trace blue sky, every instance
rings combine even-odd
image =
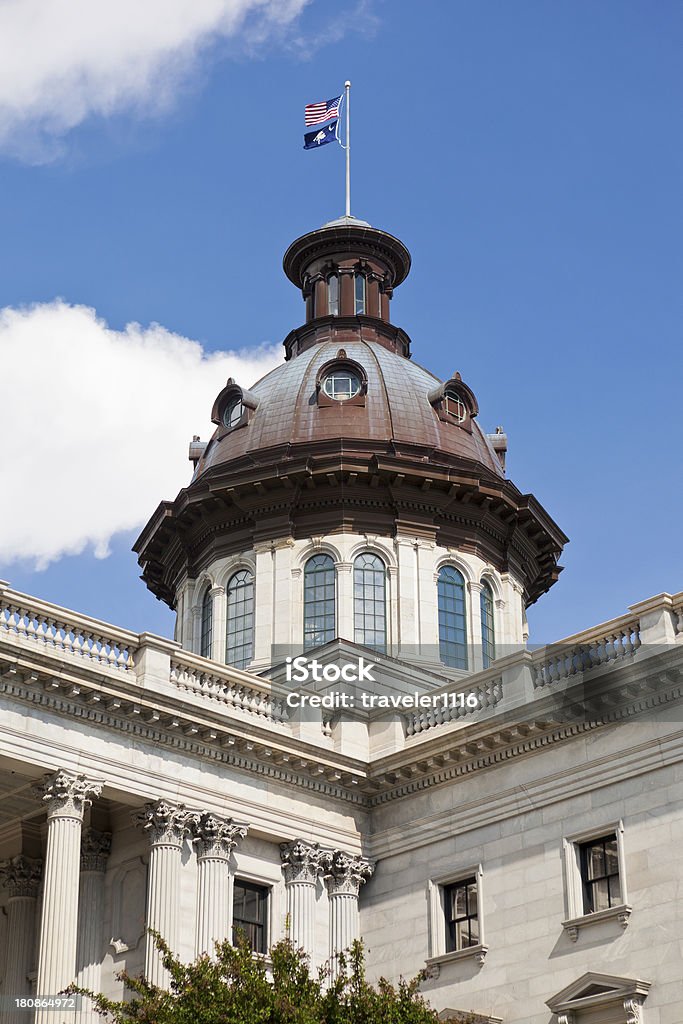
[[[683,5],[672,2],[423,2],[369,0],[341,5],[291,0],[249,12],[247,23],[198,30],[183,25],[149,80],[133,74],[159,43],[153,27],[140,26],[137,55],[107,53],[107,81],[101,81],[102,57],[79,25],[63,25],[72,86],[42,74],[40,28],[12,24],[4,35],[25,55],[20,88],[0,84],[0,324],[2,445],[0,575],[14,587],[134,629],[169,634],[173,615],[145,591],[129,548],[144,520],[187,479],[186,444],[193,432],[208,436],[211,400],[234,364],[242,381],[274,362],[273,349],[303,317],[301,298],[281,272],[281,257],[290,240],[343,212],[343,157],[333,145],[313,154],[302,150],[303,105],[335,94],[348,76],[353,82],[353,213],[399,236],[411,249],[414,270],[394,298],[392,316],[412,337],[414,358],[444,378],[457,369],[478,396],[483,429],[502,424],[510,437],[509,474],[521,490],[533,492],[570,537],[562,579],[530,612],[533,641],[546,643],[622,613],[631,602],[681,588],[681,314]],[[257,0],[224,0],[232,12]]]

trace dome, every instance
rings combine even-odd
[[[504,476],[501,463],[490,443],[473,418],[470,431],[440,419],[429,397],[441,386],[441,381],[421,366],[392,351],[372,337],[330,332],[331,336],[270,372],[249,390],[256,402],[251,416],[243,429],[226,430],[219,426],[198,465],[195,479],[247,457],[262,459],[269,450],[287,448],[285,459],[296,457],[297,449],[308,453],[331,444],[371,454],[388,452],[400,456],[472,461],[499,478]],[[337,361],[360,367],[368,378],[364,405],[343,401],[320,407],[317,397],[320,374],[327,365]]]
[[[505,434],[486,435],[479,425],[477,397],[456,371],[444,382],[411,359],[411,339],[389,318],[393,292],[407,277],[412,259],[398,238],[353,218],[342,218],[295,240],[284,255],[284,270],[305,301],[305,322],[284,338],[285,362],[254,384],[229,380],[217,396],[211,415],[216,428],[206,447],[195,439],[190,452],[195,468],[191,483],[172,501],[162,502],[135,544],[146,584],[158,597],[175,607],[179,589],[221,560],[245,557],[267,545],[274,546],[341,533],[416,541],[477,557],[498,573],[514,576],[528,605],[553,585],[561,570],[558,559],[567,538],[532,496],[520,493],[504,472]]]

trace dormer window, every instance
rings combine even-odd
[[[472,433],[472,420],[478,415],[478,404],[476,398],[471,390],[462,380],[460,374],[456,373],[452,378],[432,390],[428,395],[428,400],[435,410],[440,420],[453,424]]]
[[[326,395],[338,401],[345,401],[354,397],[361,391],[361,381],[358,375],[351,369],[347,369],[339,368],[329,373],[323,381],[323,389]]]
[[[243,417],[244,413],[244,407],[241,398],[237,397],[230,401],[225,407],[222,418],[223,425],[229,428],[235,427]]]
[[[366,276],[360,273],[355,273],[354,278],[355,315],[366,313]]]
[[[334,316],[339,316],[339,277],[335,272],[328,277],[328,314]]]
[[[233,378],[229,378],[225,386],[216,399],[212,411],[212,420],[219,428],[216,435],[218,441],[225,433],[247,425],[258,405],[258,399],[252,393],[236,384]]]
[[[325,364],[319,371],[316,384],[317,403],[319,407],[326,407],[335,406],[339,403],[364,406],[367,389],[367,376],[362,366],[354,361],[348,358],[344,349],[339,349],[336,358]]]

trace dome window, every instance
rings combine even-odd
[[[325,364],[319,371],[316,383],[317,403],[319,407],[338,407],[339,403],[364,406],[367,389],[367,376],[363,368],[356,362],[348,358],[344,349],[339,349],[336,358]]]
[[[478,415],[478,404],[476,398],[471,390],[462,380],[460,374],[456,373],[453,377],[429,392],[428,399],[441,421],[453,424],[471,433],[473,419]]]
[[[258,405],[258,399],[252,393],[236,384],[233,378],[229,378],[226,385],[217,397],[212,410],[212,420],[219,428],[216,435],[218,440],[228,432],[247,425]]]
[[[326,395],[333,399],[340,401],[346,401],[356,396],[361,390],[362,383],[358,375],[351,369],[338,368],[329,373],[325,378],[323,382],[323,389]]]

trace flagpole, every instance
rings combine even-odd
[[[346,149],[346,217],[351,217],[350,192],[350,91],[351,83],[348,79],[345,83],[346,142],[345,151]]]

